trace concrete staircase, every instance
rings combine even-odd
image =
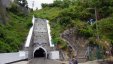
[[[84,49],[80,50],[78,52],[77,59],[78,57],[78,62],[81,63],[82,62],[86,62],[87,60],[86,55],[85,57],[86,53],[86,50]]]

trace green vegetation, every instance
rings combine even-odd
[[[10,15],[10,19],[7,23],[6,25],[2,25],[1,23],[0,28],[0,44],[4,44],[2,45],[0,45],[0,52],[12,52],[20,50],[25,42],[29,29],[32,24],[31,23],[32,16],[28,16],[24,17],[26,16],[21,17],[23,16],[18,16],[14,14],[11,12],[8,14]]]
[[[49,20],[53,20],[54,19],[58,16],[62,9],[57,7],[49,9],[49,7],[45,7],[47,8],[42,9],[37,12],[34,12],[34,13],[36,17],[45,18]],[[53,13],[53,11],[54,11],[54,12]]]
[[[85,39],[89,40],[89,44],[94,45],[98,45],[102,47],[104,49],[108,49],[112,42],[113,45],[113,42],[113,6],[113,0],[106,1],[104,0],[78,0],[74,1],[70,0],[65,0],[63,1],[57,0],[53,2],[55,3],[49,4],[42,4],[43,9],[39,10],[38,10],[32,13],[37,17],[42,18],[50,20],[51,30],[52,37],[53,39],[53,43],[57,44],[61,44],[60,48],[64,48],[66,47],[66,43],[61,39],[60,34],[61,34],[66,30],[72,28],[76,29],[75,33],[77,34],[74,36],[78,35],[85,38]],[[5,26],[1,24],[0,25],[0,52],[11,52],[18,51],[21,47],[25,41],[27,34],[29,29],[32,24],[31,23],[32,14],[30,13],[25,14],[26,11],[21,10],[24,8],[28,9],[27,8],[27,2],[23,0],[18,0],[18,1],[14,1],[16,2],[12,4],[12,7],[7,9],[9,19]],[[97,17],[97,22],[94,22],[91,24],[87,22],[91,20],[90,19],[96,20],[95,13]],[[18,2],[19,1],[23,1],[24,3],[22,4]],[[97,39],[97,35],[99,35],[99,40]],[[96,14],[95,12],[96,10]],[[98,31],[97,29],[98,27]]]
[[[53,1],[55,2],[51,4],[42,4],[43,9],[36,11],[34,13],[36,17],[45,18],[51,21],[50,22],[52,32],[51,32],[53,40],[54,43],[58,43],[60,42],[65,43],[61,41],[60,34],[67,29],[71,28],[75,28],[76,30],[75,34],[76,33],[80,36],[81,36],[87,39],[91,42],[91,44],[102,46],[104,48],[108,47],[107,46],[106,44],[109,44],[110,46],[110,42],[113,41],[113,17],[112,19],[113,13],[113,3],[112,5],[113,1],[112,0],[108,1],[102,0],[78,0],[74,1],[70,0],[63,0],[65,1],[55,0],[57,1]],[[91,19],[94,19],[94,21],[96,20],[95,13],[97,16],[97,22],[93,22],[92,26],[91,24],[87,22]],[[99,35],[99,40],[97,40],[97,35]],[[96,10],[96,14],[95,12]],[[98,27],[98,31],[97,29]]]
[[[14,52],[18,51],[22,49],[24,44],[26,40],[27,35],[30,27],[31,27],[32,23],[31,22],[32,18],[32,14],[30,12],[29,15],[24,14],[23,11],[19,10],[22,8],[18,9],[20,8],[16,6],[19,5],[15,3],[14,5],[14,2],[11,8],[7,8],[7,12],[8,18],[9,19],[5,25],[4,26],[1,22],[0,27],[0,53],[9,52]]]

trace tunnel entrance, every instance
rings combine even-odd
[[[45,53],[44,49],[41,48],[37,49],[34,53],[34,58],[45,57],[46,57],[46,51]]]

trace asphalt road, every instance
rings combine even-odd
[[[31,60],[30,60],[28,64],[62,64],[56,60],[52,60],[43,58],[35,58]]]

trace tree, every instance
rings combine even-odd
[[[28,4],[26,0],[15,0],[16,3],[21,6],[24,7],[28,8]]]

